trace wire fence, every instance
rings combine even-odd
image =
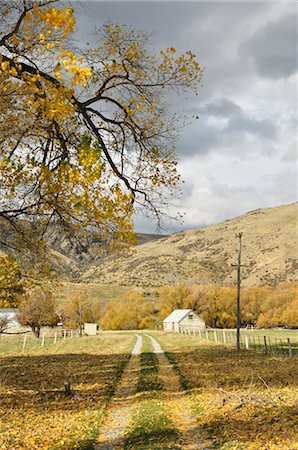
[[[256,332],[242,329],[240,333],[240,346],[248,351],[251,350],[261,352],[266,355],[282,355],[289,356],[298,355],[298,339],[293,337],[285,337],[271,336],[259,330]],[[199,337],[201,339],[213,341],[227,345],[236,345],[237,334],[235,329],[215,329],[211,328],[201,329],[180,327],[179,332],[186,335]]]
[[[15,352],[22,350],[26,351],[30,350],[36,350],[43,347],[48,347],[48,346],[57,344],[57,343],[65,340],[71,338],[79,337],[79,330],[67,330],[59,328],[43,328],[38,339],[30,330],[21,330],[18,332],[9,332],[0,334],[0,353]]]

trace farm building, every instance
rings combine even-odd
[[[16,318],[18,310],[19,309],[13,308],[0,308],[0,320],[3,319],[9,320],[8,321],[9,326],[15,326],[19,325]]]
[[[179,332],[181,328],[190,329],[205,329],[206,327],[204,320],[199,317],[199,316],[190,309],[183,309],[179,310],[174,310],[163,322],[163,327],[165,332]]]
[[[85,323],[84,326],[84,334],[88,336],[96,336],[98,327],[97,323]]]

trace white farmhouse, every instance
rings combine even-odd
[[[163,322],[163,327],[165,332],[178,332],[182,329],[188,329],[205,330],[206,326],[204,320],[200,318],[200,316],[195,313],[190,309],[181,309],[179,310],[174,310]]]

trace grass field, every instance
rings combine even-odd
[[[208,441],[208,448],[227,450],[291,450],[298,449],[296,438],[298,431],[298,357],[270,356],[244,351],[238,353],[232,348],[212,341],[208,342],[189,336],[147,331],[155,337],[166,352],[169,367],[180,381],[179,387],[167,380],[167,373],[162,374],[161,360],[154,355],[149,339],[143,334],[143,352],[140,356],[140,371],[136,376],[136,393],[131,399],[133,406],[132,420],[126,434],[124,449],[184,449],[197,447],[184,447],[179,444],[179,433],[187,434],[190,441],[194,432]],[[0,449],[5,450],[16,449],[93,449],[107,410],[121,377],[130,358],[129,354],[136,340],[135,332],[102,332],[97,337],[69,338],[60,340],[55,344],[49,340],[45,346],[29,346],[22,350],[4,342],[9,338],[1,336],[0,343],[1,356],[0,391],[1,402]],[[193,430],[179,429],[179,422],[175,421],[175,411],[181,410],[186,401],[190,404],[196,423]],[[65,396],[64,382],[70,382],[75,395]]]
[[[78,283],[64,282],[56,286],[55,292],[55,296],[58,301],[63,301],[73,294],[80,294],[82,298],[87,297],[91,298],[95,301],[98,301],[104,307],[105,303],[116,298],[131,288],[112,285],[105,285],[96,283],[92,284],[91,282],[90,284]]]
[[[84,448],[92,439],[102,419],[102,408],[112,395],[129,357],[129,352],[135,339],[133,334],[106,333],[100,337],[90,338],[73,338],[43,347],[29,348],[24,351],[15,351],[13,355],[5,355],[1,357],[0,392],[1,399],[0,410],[1,417],[0,434],[0,449],[41,449]],[[76,392],[76,396],[66,397],[64,393],[64,382],[70,382],[72,387]]]
[[[199,427],[208,435],[212,442],[213,448],[227,449],[298,449],[297,439],[298,427],[298,358],[273,357],[245,351],[238,353],[233,349],[214,342],[207,342],[188,336],[160,334],[158,338],[165,350],[177,360],[177,367],[190,386],[189,394],[197,417]]]

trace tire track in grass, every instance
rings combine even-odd
[[[190,401],[186,393],[181,390],[182,386],[179,376],[168,359],[166,357],[164,352],[157,341],[151,335],[147,335],[150,339],[155,353],[158,359],[160,379],[163,387],[162,395],[165,406],[174,427],[179,431],[179,437],[178,441],[182,450],[205,450],[212,449],[211,443],[207,441],[205,436],[202,435],[202,431],[197,425],[196,417],[192,411]]]
[[[134,396],[136,392],[138,379],[139,379],[140,363],[139,353],[141,353],[142,345],[142,338],[140,335],[136,335],[137,339],[136,343],[132,351],[132,355],[112,400],[106,416],[104,419],[97,442],[94,447],[97,450],[111,450],[122,449],[124,445],[124,433],[131,419],[134,400]]]
[[[126,432],[126,439],[124,447],[125,450],[164,450],[173,449],[180,450],[183,448],[177,443],[178,433],[171,421],[166,410],[161,393],[162,387],[160,382],[158,358],[153,351],[149,337],[145,336],[143,350],[141,357],[141,366],[140,375],[137,388],[138,394],[133,413],[132,419]]]

